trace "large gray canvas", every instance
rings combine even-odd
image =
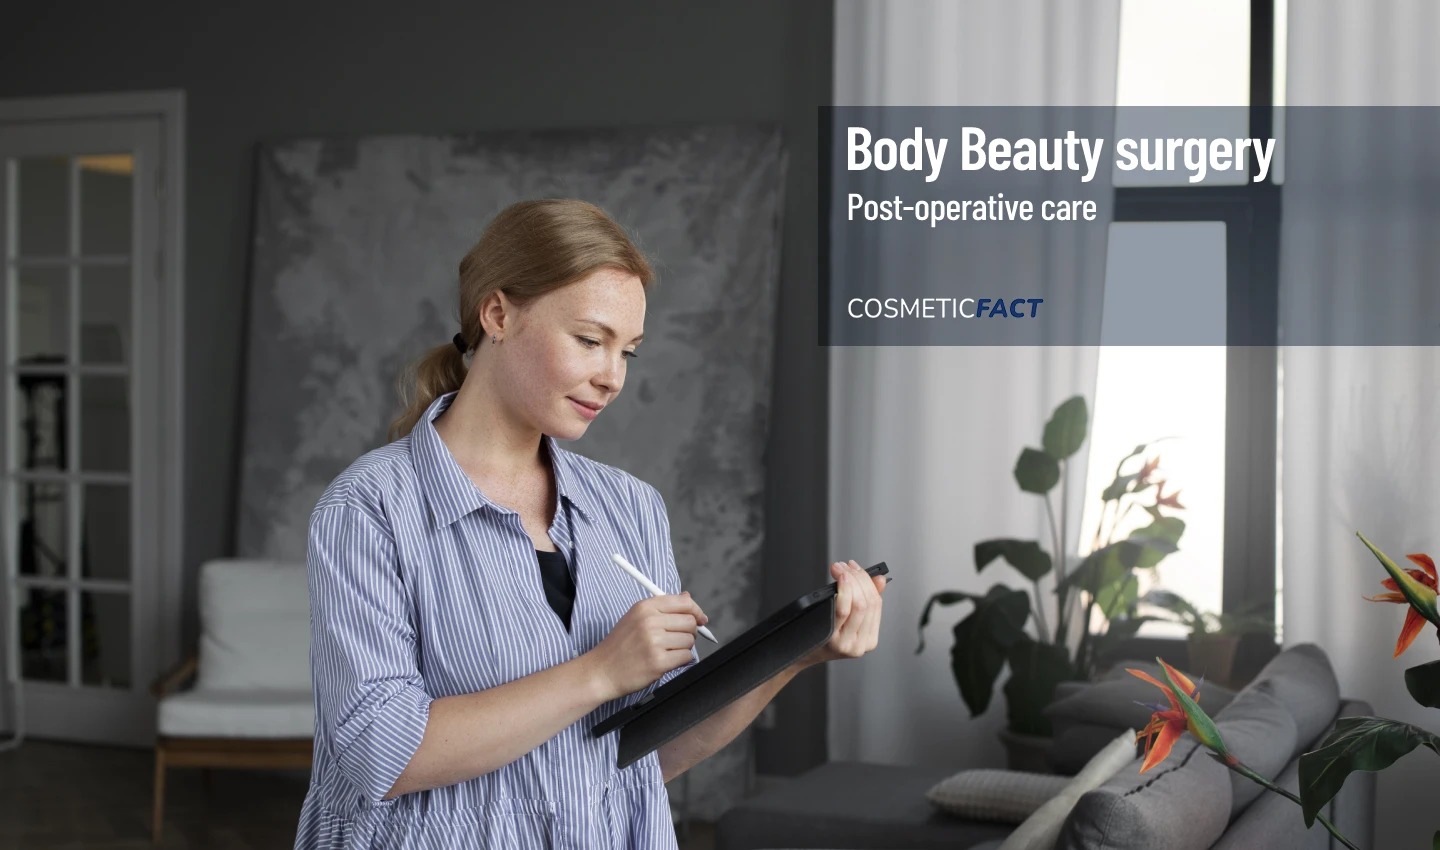
[[[661,282],[648,297],[645,343],[629,370],[626,389],[571,449],[630,472],[656,486],[667,502],[675,554],[684,585],[701,602],[721,636],[737,634],[756,620],[763,519],[763,452],[767,427],[785,159],[778,130],[751,126],[710,127],[296,141],[263,148],[259,155],[244,434],[237,537],[239,555],[303,560],[308,517],[322,489],[359,455],[384,443],[387,424],[397,412],[395,378],[404,365],[458,331],[455,269],[493,214],[514,201],[539,197],[576,197],[597,203],[628,228],[655,264]],[[691,771],[676,798],[694,816],[713,819],[744,792],[749,741],[743,738]]]

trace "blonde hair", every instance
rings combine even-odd
[[[574,199],[544,199],[518,202],[505,208],[493,219],[459,265],[458,279],[460,335],[472,349],[483,343],[484,329],[480,321],[480,305],[492,292],[501,291],[520,308],[547,293],[577,281],[602,268],[614,268],[637,276],[647,290],[655,277],[649,263],[618,223],[596,205]],[[460,388],[467,371],[462,353],[451,341],[433,348],[400,376],[399,389],[403,411],[389,426],[390,441],[409,434],[435,398]]]

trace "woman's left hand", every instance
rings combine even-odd
[[[882,610],[882,595],[888,580],[885,576],[872,577],[852,559],[846,563],[832,563],[829,570],[838,583],[836,604],[835,627],[829,641],[795,664],[801,669],[831,660],[860,657],[877,647]]]

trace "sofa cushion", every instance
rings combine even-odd
[[[1270,661],[1257,675],[1251,687],[1266,683],[1270,694],[1291,713],[1296,722],[1297,738],[1291,754],[1292,758],[1307,750],[1330,726],[1338,711],[1340,702],[1338,682],[1326,654],[1315,644],[1301,644],[1286,649]]]
[[[201,633],[197,687],[212,689],[261,689],[287,691],[310,690],[308,586],[304,564],[249,560],[223,559],[208,562],[201,567],[199,591]]]
[[[1188,733],[1177,742],[1168,758],[1145,774],[1138,773],[1144,760],[1137,758],[1099,788],[1081,796],[1065,823],[1056,846],[1063,850],[1206,850],[1221,836],[1230,818],[1232,791],[1228,769],[1207,755],[1208,751]]]
[[[158,734],[175,737],[211,737],[277,739],[312,738],[314,731],[314,709],[310,690],[272,691],[247,689],[235,691],[198,688],[168,696],[159,701]]]
[[[1052,770],[1059,774],[1068,776],[1076,774],[1097,754],[1114,739],[1117,731],[1113,726],[1090,723],[1070,723],[1057,730],[1046,753],[1046,760]]]
[[[1244,689],[1227,706],[1214,716],[1217,729],[1230,752],[1252,769],[1268,779],[1276,779],[1291,760],[1297,737],[1297,726],[1293,715],[1273,695],[1271,681],[1264,680]],[[1231,772],[1232,802],[1230,817],[1232,821],[1264,791],[1262,787],[1237,773]]]
[[[1151,711],[1138,703],[1153,703],[1158,693],[1155,687],[1126,672],[1127,667],[1141,670],[1160,680],[1162,675],[1158,665],[1153,662],[1126,662],[1105,674],[1099,681],[1051,704],[1043,711],[1054,723],[1054,732],[1057,737],[1074,724],[1090,724],[1112,728],[1116,733],[1126,728],[1141,729],[1147,724]],[[1200,707],[1213,716],[1234,697],[1234,692],[1208,683],[1201,691]]]

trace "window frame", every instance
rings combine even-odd
[[[1227,322],[1224,536],[1222,582],[1222,612],[1239,614],[1253,608],[1256,599],[1276,598],[1278,414],[1279,256],[1281,186],[1273,182],[1273,172],[1257,184],[1258,163],[1251,157],[1250,178],[1243,185],[1186,187],[1123,187],[1115,189],[1114,222],[1222,221],[1226,224]],[[1275,0],[1250,0],[1249,136],[1256,138],[1274,137],[1274,55]],[[1148,651],[1165,639],[1144,640]]]

